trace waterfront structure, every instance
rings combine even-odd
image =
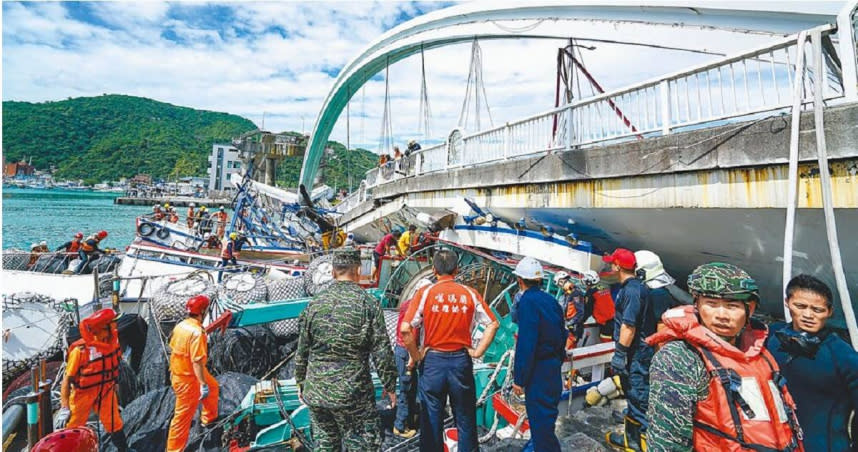
[[[239,150],[230,144],[215,143],[212,147],[212,152],[208,159],[209,165],[208,172],[209,176],[208,185],[208,189],[220,191],[233,189],[229,181],[230,175],[241,173],[242,162],[239,156]]]

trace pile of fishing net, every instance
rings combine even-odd
[[[175,395],[171,387],[163,387],[156,390],[147,392],[124,407],[122,414],[124,429],[130,446],[138,452],[163,452],[166,448],[166,442],[169,426],[175,407]],[[238,408],[242,400],[258,379],[250,376],[236,373],[227,373],[216,377],[220,387],[218,410],[219,415],[229,415]],[[221,443],[222,428],[215,428],[205,433],[199,424],[199,416],[196,416],[191,428],[190,438],[186,450],[219,452],[226,449]],[[109,436],[102,431],[101,436],[102,445],[109,445],[106,450],[114,450]]]
[[[30,253],[27,251],[13,248],[3,250],[2,255],[2,268],[5,270],[27,270],[27,265],[29,262]]]
[[[277,338],[269,328],[263,325],[257,325],[249,327],[229,328],[222,332],[215,332],[209,335],[209,367],[213,375],[217,375],[228,372],[236,372],[262,378],[283,358],[278,351],[280,346]]]
[[[198,295],[205,295],[214,301],[217,297],[218,288],[215,284],[211,276],[206,273],[194,273],[185,278],[173,281],[164,285],[158,292],[154,294],[149,303],[149,307],[157,322],[170,322],[174,323],[180,321],[186,317],[185,304],[189,298]]]
[[[63,338],[68,328],[72,323],[72,314],[68,309],[67,303],[42,295],[30,293],[4,295],[2,300],[3,336],[3,346],[2,369],[4,381],[10,381],[39,363],[42,359],[51,360],[61,356],[63,349]]]

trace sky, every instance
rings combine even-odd
[[[147,97],[177,105],[241,115],[269,131],[310,131],[326,96],[340,70],[383,32],[421,15],[455,4],[450,2],[257,2],[223,3],[177,2],[2,2],[2,99],[40,102],[107,93]],[[557,49],[565,44],[564,40],[501,40],[480,42],[486,96],[494,126],[552,108],[554,103]],[[379,152],[385,86],[388,82],[394,143],[403,144],[410,138],[424,138],[420,126],[421,55],[414,55],[391,66],[387,78],[381,72],[352,97],[348,118],[343,114],[330,138]],[[593,50],[581,50],[590,71],[608,90],[712,59],[711,55],[671,52],[598,43]],[[431,113],[428,142],[441,140],[458,122],[469,72],[471,43],[429,50],[424,54]],[[482,128],[487,128],[489,111],[482,109]]]

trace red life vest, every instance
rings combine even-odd
[[[77,390],[83,390],[100,386],[106,388],[118,380],[119,372],[120,348],[118,342],[111,343],[106,350],[102,347],[88,346],[82,338],[70,345],[69,354],[73,348],[80,348],[80,364],[77,373],[69,378],[72,384]]]
[[[78,251],[81,247],[81,241],[77,240],[72,240],[67,250],[68,253],[77,253]]]
[[[594,319],[598,324],[603,325],[615,317],[615,305],[609,289],[603,289],[593,293],[593,298],[594,302],[592,315]]]
[[[698,352],[710,376],[708,397],[697,403],[694,419],[693,442],[695,451],[717,450],[734,452],[751,450],[762,452],[799,452],[804,450],[801,440],[801,432],[795,413],[795,404],[787,389],[785,379],[780,375],[777,363],[764,346],[767,330],[763,324],[757,329],[753,323],[740,338],[740,348],[736,348],[699,323],[694,306],[683,306],[667,311],[663,317],[665,329],[647,338],[647,344],[655,345],[674,340],[682,340]]]

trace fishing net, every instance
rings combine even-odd
[[[163,452],[166,448],[166,442],[169,425],[173,415],[175,406],[175,395],[171,387],[163,387],[159,389],[147,392],[126,406],[122,412],[125,433],[128,438],[129,446],[137,452]],[[218,410],[219,415],[228,415],[236,410],[247,393],[258,380],[248,375],[229,372],[216,377],[220,387]],[[199,416],[196,416],[190,431],[190,437],[186,450],[213,452],[219,452],[226,449],[221,443],[222,428],[213,429],[205,436],[199,424]],[[116,450],[109,437],[102,428],[101,440],[103,445],[108,445],[106,450]]]
[[[303,276],[304,280],[304,285],[306,293],[310,296],[314,296],[315,294],[319,293],[333,281],[332,268],[332,264],[333,254],[327,254],[315,258],[309,265]]]
[[[33,367],[43,359],[49,360],[61,356],[63,348],[63,338],[71,322],[72,314],[64,309],[65,303],[43,295],[28,293],[3,295],[2,307],[3,329],[3,351],[2,368],[4,381],[11,381],[25,371]]]
[[[194,273],[183,279],[172,281],[163,286],[152,298],[149,305],[156,321],[161,322],[176,322],[185,318],[185,304],[190,297],[198,295],[206,295],[214,301],[217,294],[217,288],[209,275]]]
[[[396,339],[398,328],[398,319],[399,313],[398,309],[395,310],[387,309],[383,311],[387,332],[391,342],[390,342],[392,346],[396,344]]]
[[[57,274],[63,272],[67,268],[70,261],[71,260],[69,255],[65,253],[52,253],[39,256],[31,270],[36,272]]]
[[[244,328],[229,328],[222,332],[209,335],[209,366],[213,375],[218,375],[229,372],[236,372],[259,378],[263,377],[281,358],[277,352],[278,348],[277,338],[269,328],[263,325],[256,325]]]
[[[138,373],[138,382],[139,390],[143,393],[147,393],[151,391],[156,390],[168,384],[169,378],[169,367],[167,350],[165,341],[172,329],[170,326],[168,331],[163,330],[161,325],[154,319],[154,314],[150,311],[148,322],[148,328],[146,332],[146,338]]]
[[[303,298],[307,297],[303,278],[299,277],[295,278],[272,281],[268,282],[268,302],[281,301]],[[284,338],[298,333],[298,318],[293,319],[285,319],[271,322],[267,325],[273,333],[279,338]]]
[[[29,259],[29,252],[17,249],[9,249],[3,250],[2,257],[3,255],[2,266],[4,270],[26,270]]]
[[[249,273],[237,273],[228,276],[220,286],[221,294],[223,295],[233,303],[240,305],[250,303],[267,301],[268,295],[268,289],[263,278]]]

